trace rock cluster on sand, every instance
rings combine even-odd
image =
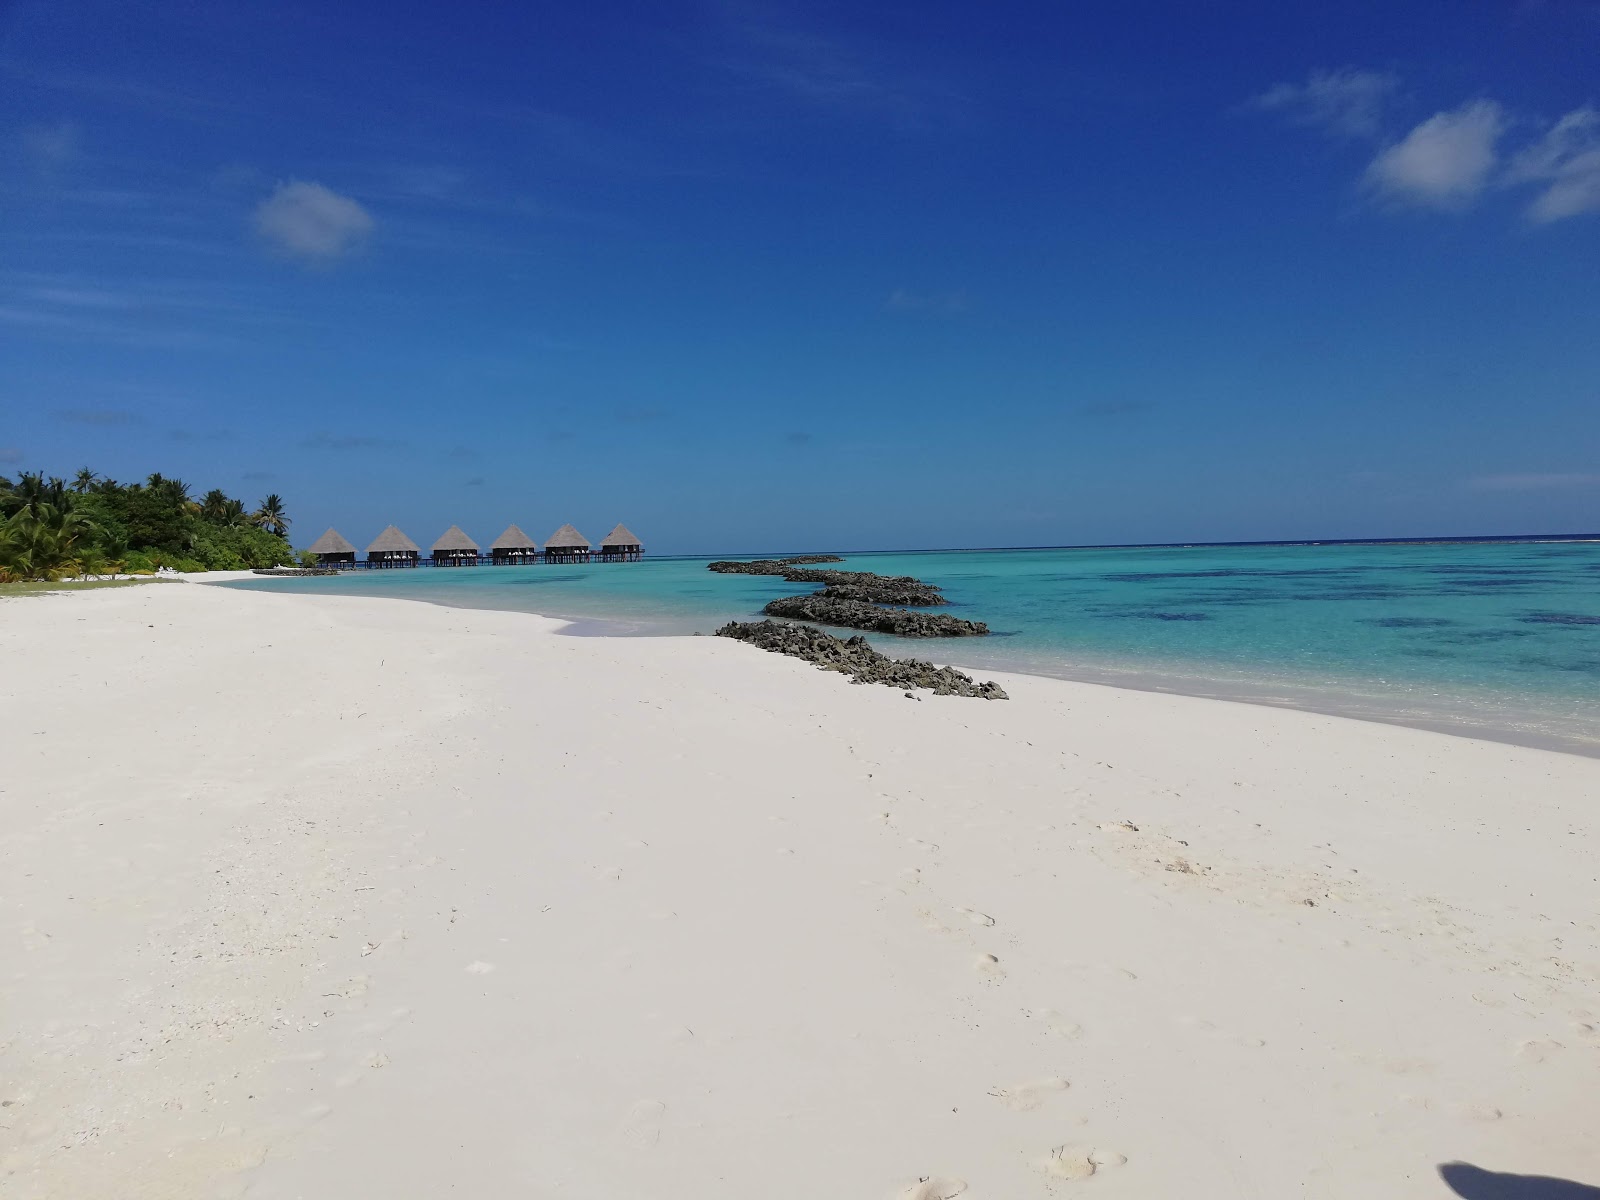
[[[902,688],[927,688],[938,694],[998,700],[1008,699],[1006,692],[993,682],[977,683],[970,677],[949,667],[938,667],[916,660],[895,660],[876,651],[859,635],[843,639],[810,627],[766,620],[758,623],[731,622],[716,631],[716,635],[743,641],[769,651],[785,654],[812,662],[825,669],[848,674],[854,683],[877,683]]]
[[[951,637],[988,635],[989,631],[986,624],[939,614],[922,613],[902,608],[885,608],[860,600],[831,597],[822,592],[808,595],[781,598],[766,605],[763,611],[769,615],[909,637]]]

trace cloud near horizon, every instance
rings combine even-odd
[[[1600,474],[1576,472],[1555,472],[1551,473],[1513,473],[1479,476],[1469,481],[1469,486],[1475,490],[1500,491],[1532,491],[1600,486]]]
[[[258,205],[255,214],[255,225],[261,236],[290,255],[312,261],[325,261],[340,257],[358,247],[376,226],[374,220],[359,203],[316,182],[292,181],[279,184],[272,195]]]
[[[0,464],[13,465],[21,462],[24,457],[23,451],[17,447],[0,447]]]
[[[1316,127],[1342,138],[1363,139],[1376,138],[1381,132],[1384,109],[1399,87],[1399,78],[1393,74],[1347,67],[1339,70],[1312,70],[1304,84],[1279,83],[1249,101],[1246,107],[1255,111],[1277,113],[1293,123]]]
[[[1404,138],[1382,151],[1367,168],[1364,178],[1367,185],[1386,199],[1426,207],[1451,210],[1468,206],[1484,189],[1498,161],[1497,143],[1508,125],[1504,110],[1493,100],[1475,100],[1449,111],[1439,112],[1413,128]]]

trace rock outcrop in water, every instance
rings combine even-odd
[[[785,597],[771,602],[762,610],[768,615],[909,637],[954,637],[987,635],[989,631],[986,624],[939,614],[924,613],[900,608],[885,608],[857,600],[830,598],[821,592],[812,595]]]
[[[732,561],[722,560],[709,563],[707,569],[716,573],[726,573],[782,576],[792,569],[810,564],[840,562],[844,561],[842,557],[830,555],[809,555],[780,559],[770,559],[746,561]]]
[[[904,607],[934,607],[949,603],[934,586],[925,584],[871,581],[828,585],[818,595],[824,599],[857,601],[874,604]]]
[[[895,660],[878,653],[860,635],[843,639],[807,626],[786,624],[769,620],[756,623],[731,622],[716,631],[716,635],[743,641],[769,651],[801,658],[828,670],[848,674],[854,683],[873,683],[902,688],[926,688],[937,694],[1000,700],[1008,699],[1006,692],[993,682],[976,683],[972,678],[949,667],[938,667],[916,660]]]
[[[802,564],[823,561],[844,561],[830,556],[809,556],[799,559],[711,562],[707,568],[713,572],[779,576],[789,582],[823,584],[823,590],[809,595],[776,599],[764,607],[765,614],[908,637],[984,636],[990,632],[986,624],[947,616],[914,612],[909,609],[947,605],[939,587],[908,576],[883,576],[876,573],[821,569]]]

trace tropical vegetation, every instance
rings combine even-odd
[[[271,493],[253,511],[218,488],[195,500],[186,482],[152,473],[143,483],[122,484],[84,467],[68,480],[25,472],[15,481],[0,475],[0,583],[116,573],[151,574],[163,568],[185,571],[234,570],[292,564],[296,558],[286,538],[291,524],[281,497]]]

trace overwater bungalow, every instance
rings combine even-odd
[[[395,526],[390,525],[367,547],[366,558],[369,567],[380,568],[415,567],[419,565],[420,548]]]
[[[496,566],[505,565],[520,565],[536,563],[539,557],[539,550],[536,542],[516,525],[512,524],[495,540],[491,547],[491,563]]]
[[[478,546],[458,525],[453,525],[430,547],[434,567],[477,566],[481,554]]]
[[[570,524],[566,524],[549,537],[545,546],[545,562],[589,562],[591,555],[591,548],[588,540]]]
[[[334,529],[330,528],[308,548],[308,552],[317,556],[318,564],[323,566],[344,567],[354,567],[356,560],[357,548]]]
[[[638,537],[620,523],[602,541],[599,554],[600,560],[609,562],[624,561],[639,561],[642,555],[642,545]]]

